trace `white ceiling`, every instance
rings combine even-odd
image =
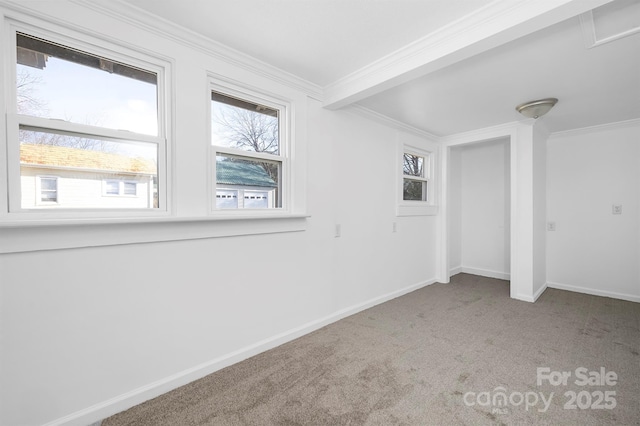
[[[534,32],[524,23],[519,26],[520,35],[478,51],[474,56],[449,60],[446,65],[379,84],[377,89],[350,101],[414,127],[439,135],[449,135],[522,119],[513,108],[521,102],[547,97],[557,97],[561,102],[543,119],[552,132],[591,126],[611,122],[640,118],[640,32],[588,50],[585,44],[584,28],[575,13],[565,11],[566,20]],[[422,39],[485,11],[499,3],[509,6],[528,3],[520,0],[190,0],[122,0],[129,4],[196,32],[325,88],[349,78],[370,66],[377,66],[386,57],[404,49],[409,49]],[[606,29],[607,37],[640,25],[640,0],[616,0],[594,12],[596,37]],[[565,3],[584,6],[588,0],[532,0],[539,3]],[[496,31],[496,37],[487,36],[486,44],[500,37]],[[589,0],[597,6],[607,1]]]

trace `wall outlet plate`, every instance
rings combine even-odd
[[[612,207],[612,214],[617,215],[621,215],[622,213],[622,205],[618,204],[613,204]]]

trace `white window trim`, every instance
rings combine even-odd
[[[439,196],[436,185],[436,161],[438,153],[438,147],[434,144],[426,148],[421,148],[416,146],[403,143],[398,143],[398,149],[396,158],[397,168],[397,174],[396,194],[397,205],[396,216],[423,216],[436,215],[438,211],[438,202]],[[427,183],[427,201],[415,200],[403,200],[403,184],[405,178]],[[404,153],[424,158],[423,169],[424,177],[404,175]]]
[[[209,150],[208,174],[207,189],[209,201],[209,216],[216,218],[262,218],[289,217],[294,214],[293,209],[292,190],[294,175],[291,170],[292,138],[291,124],[292,120],[292,103],[279,97],[249,86],[243,85],[212,73],[208,73],[207,100],[208,137],[206,142]],[[279,155],[260,152],[255,152],[220,146],[211,145],[212,131],[210,123],[211,117],[211,95],[212,91],[271,108],[279,111]],[[279,162],[281,166],[281,196],[282,206],[278,208],[255,209],[257,208],[220,209],[216,208],[216,158],[219,154],[246,158],[250,160],[261,159]]]
[[[171,91],[170,82],[171,62],[137,49],[132,49],[106,39],[88,35],[35,18],[25,16],[18,20],[8,17],[4,17],[4,79],[2,83],[6,93],[5,102],[7,114],[5,121],[7,138],[5,143],[0,142],[0,152],[4,147],[8,156],[0,158],[3,163],[0,170],[5,169],[8,177],[5,187],[0,188],[7,196],[8,203],[0,205],[0,225],[24,224],[85,223],[89,220],[96,223],[115,220],[120,222],[124,219],[159,218],[170,216],[172,211],[171,188],[170,152],[168,138],[171,133],[170,107],[168,103],[168,95]],[[156,73],[157,80],[158,135],[154,136],[26,115],[17,114],[15,81],[16,65],[16,36],[18,32],[26,34]],[[119,143],[141,142],[157,144],[157,175],[159,190],[159,209],[100,208],[57,208],[53,210],[39,209],[23,209],[21,203],[19,126],[31,130],[48,132],[55,131],[103,139]]]

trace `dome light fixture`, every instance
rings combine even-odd
[[[540,100],[532,101],[521,104],[516,107],[516,110],[523,115],[528,118],[532,118],[536,119],[546,114],[559,100],[555,98],[546,98]]]

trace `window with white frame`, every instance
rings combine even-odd
[[[285,126],[287,110],[285,104],[234,90],[225,90],[217,87],[211,91],[211,143],[213,152],[212,159],[214,174],[213,178],[215,202],[212,209],[227,211],[249,209],[265,211],[284,208],[287,203],[285,192],[288,162]]]
[[[137,196],[137,182],[126,181],[116,180],[105,180],[103,184],[104,191],[104,195],[123,196]]]
[[[426,168],[429,164],[425,161],[425,157],[426,156],[408,152],[404,152],[403,157],[403,201],[428,201],[428,180],[429,180]]]
[[[436,200],[433,179],[433,173],[435,160],[433,152],[420,148],[406,145],[402,145],[400,153],[399,193],[398,198],[398,215],[402,216],[411,215],[424,215],[435,214],[436,207],[435,202]]]
[[[37,191],[39,199],[37,204],[54,203],[58,203],[58,178],[51,176],[38,176],[38,182]]]
[[[86,36],[70,37],[15,23],[10,28],[15,41],[12,60],[15,84],[7,89],[13,96],[7,112],[8,140],[9,212],[19,214],[36,207],[31,201],[29,179],[43,171],[64,178],[65,202],[58,199],[58,179],[40,178],[39,211],[46,211],[46,204],[56,204],[55,214],[65,211],[73,213],[71,217],[99,216],[108,208],[110,216],[115,209],[166,210],[166,120],[161,100],[164,96],[163,82],[166,64],[141,54],[100,41],[88,40]],[[111,203],[101,195],[137,196],[138,190],[137,182],[148,182],[149,197],[158,201],[136,204]],[[125,175],[127,179],[104,180],[104,176]],[[114,214],[118,216],[132,214],[133,211]],[[55,184],[55,190],[47,188]]]

